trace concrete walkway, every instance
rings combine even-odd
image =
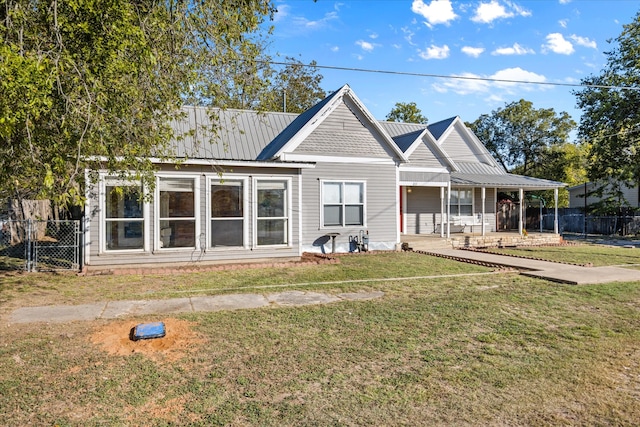
[[[100,319],[115,319],[130,316],[157,315],[170,315],[191,312],[200,312],[256,308],[268,306],[300,306],[316,304],[323,304],[341,301],[368,300],[382,297],[384,292],[369,292],[343,293],[336,295],[331,295],[313,292],[289,291],[265,295],[255,294],[239,294],[212,296],[204,296],[157,300],[144,300],[116,301],[68,306],[62,305],[18,308],[9,315],[9,323],[31,323],[35,322],[60,323],[75,321],[90,321]]]
[[[614,282],[625,282],[640,281],[640,270],[609,266],[605,267],[587,267],[544,261],[521,258],[504,255],[500,255],[477,251],[473,251],[449,249],[434,249],[428,252],[454,258],[462,258],[474,261],[519,269],[523,275],[540,278],[557,282],[576,285],[583,284],[598,284]]]

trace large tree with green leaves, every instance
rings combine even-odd
[[[418,105],[414,102],[405,103],[401,102],[397,102],[389,113],[385,118],[389,121],[408,123],[427,124],[428,122],[427,117],[423,116],[421,110],[416,106]]]
[[[622,185],[640,185],[640,12],[630,24],[624,25],[622,33],[614,40],[612,50],[605,53],[608,62],[600,74],[591,76],[582,80],[582,84],[588,87],[575,92],[579,107],[582,111],[579,129],[579,136],[590,144],[588,172],[591,180],[602,183],[598,192],[617,204],[622,200]]]
[[[84,169],[101,167],[113,171],[127,171],[139,178],[150,177],[153,169],[149,156],[171,156],[168,146],[171,134],[168,124],[185,101],[220,107],[235,106],[243,97],[250,98],[269,83],[262,75],[264,22],[274,11],[271,0],[164,0],[0,0],[0,184],[0,197],[49,198],[61,206],[81,202]]]
[[[494,156],[507,170],[520,173],[524,175],[546,177],[544,170],[550,155],[560,146],[569,142],[569,135],[576,125],[567,112],[556,113],[553,108],[545,109],[536,109],[531,102],[523,99],[508,104],[503,108],[499,108],[490,114],[483,114],[475,122],[467,124]]]
[[[263,97],[263,101],[259,106],[260,110],[271,111],[281,111],[293,113],[302,113],[313,106],[326,97],[326,93],[320,86],[323,76],[319,74],[316,61],[312,61],[308,64],[304,64],[299,60],[293,57],[285,57],[285,64],[275,75],[271,82],[267,96]]]

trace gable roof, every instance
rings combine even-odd
[[[357,111],[380,137],[393,154],[394,153],[401,160],[406,161],[404,154],[377,120],[375,120],[348,85],[344,85],[343,87],[331,94],[318,104],[298,117],[259,154],[257,160],[268,160],[277,158],[281,156],[285,153],[293,152],[304,140],[309,135],[339,106],[344,99],[348,99]]]
[[[439,140],[445,132],[450,128],[452,124],[458,117],[456,116],[428,125],[428,129],[436,140]]]

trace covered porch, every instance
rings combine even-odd
[[[558,235],[558,191],[564,184],[559,182],[505,173],[501,174],[473,173],[473,171],[455,171],[443,178],[443,174],[439,175],[438,180],[410,181],[400,179],[400,232],[403,237],[407,235],[430,235],[455,242],[459,241],[474,242],[474,246],[501,246],[500,240],[505,241],[507,233],[515,234],[520,238],[527,238],[525,227],[526,222],[524,201],[526,192],[542,190],[553,190],[555,203],[554,226],[552,233],[542,233],[543,236]],[[503,192],[517,192],[517,211],[508,213],[517,215],[517,229],[500,229],[498,220],[500,215],[498,195]],[[491,236],[500,230],[500,237]]]

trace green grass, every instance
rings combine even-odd
[[[533,258],[537,258],[559,262],[565,262],[577,264],[584,264],[591,263],[595,266],[625,265],[640,264],[640,249],[608,246],[593,244],[579,244],[567,246],[538,246],[511,248],[493,248],[489,250],[494,253],[514,255]]]
[[[87,339],[94,328],[110,322],[0,326],[0,425],[102,426],[107,425],[254,425],[277,426],[323,425],[636,425],[640,415],[640,282],[587,286],[564,286],[511,273],[461,277],[309,286],[299,287],[331,293],[377,289],[385,292],[383,299],[292,308],[278,307],[250,310],[189,314],[180,318],[194,322],[193,329],[201,339],[176,361],[161,355],[155,359],[141,354],[113,357]],[[122,285],[132,281],[159,294],[180,283],[183,287],[225,289],[228,279],[236,285],[311,282],[369,277],[403,277],[467,271],[461,264],[414,254],[386,254],[343,258],[340,265],[246,271],[254,280],[243,281],[242,272],[196,274],[191,283],[188,276],[118,277]],[[61,277],[52,276],[50,292],[83,284],[109,288],[112,278],[77,278],[68,286]],[[20,275],[9,278],[12,306],[29,299],[46,280],[25,284],[22,294],[15,287]],[[96,295],[109,294],[107,290],[96,290]]]

